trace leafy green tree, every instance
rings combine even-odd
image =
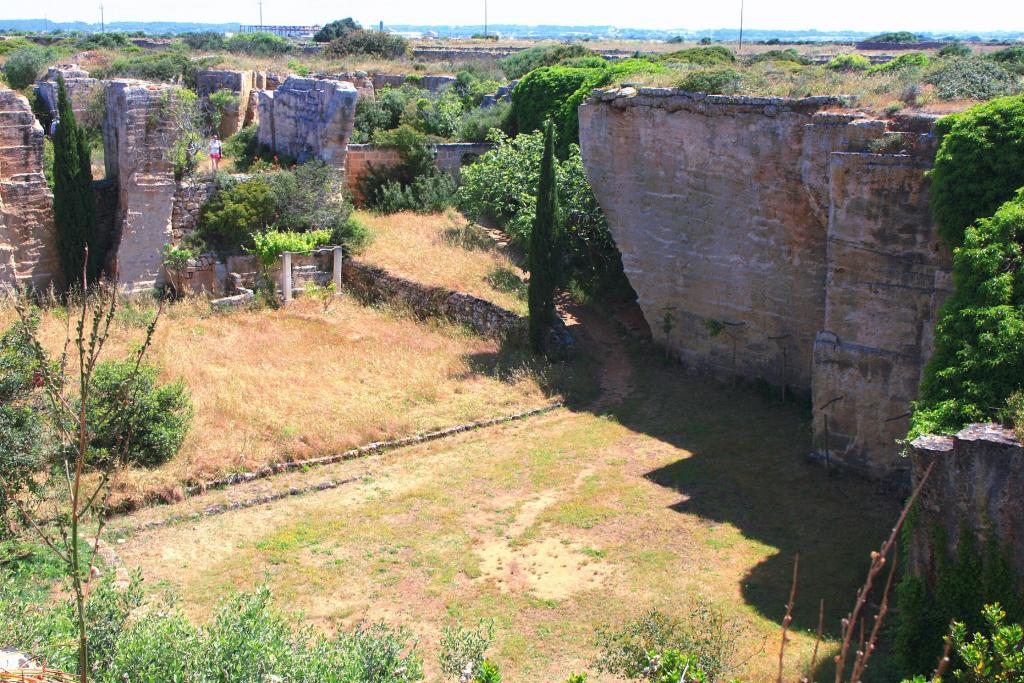
[[[91,170],[91,153],[85,132],[77,125],[63,77],[58,76],[58,113],[60,119],[53,138],[54,154],[54,208],[57,248],[66,285],[70,288],[81,284],[83,274],[88,282],[96,281],[103,254],[99,253],[96,231],[96,209]]]
[[[528,293],[529,317],[529,338],[531,346],[537,353],[543,353],[545,335],[553,322],[555,314],[554,295],[560,280],[562,255],[559,223],[554,144],[554,124],[550,120],[544,126],[544,153],[541,161],[536,216],[531,234],[529,257],[530,279]]]
[[[353,31],[362,30],[361,25],[350,17],[343,19],[333,21],[323,26],[313,37],[314,42],[323,43],[328,43],[344,35]]]

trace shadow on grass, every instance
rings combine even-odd
[[[763,616],[781,624],[788,599],[795,555],[800,554],[800,571],[793,629],[817,630],[820,599],[825,599],[825,629],[827,635],[838,636],[842,616],[851,608],[868,569],[870,552],[881,544],[899,513],[898,502],[880,493],[875,485],[854,477],[829,477],[821,467],[804,460],[811,447],[810,414],[804,406],[763,397],[748,389],[730,389],[686,374],[683,368],[660,359],[655,348],[634,346],[630,351],[634,366],[634,393],[627,400],[607,411],[625,426],[668,443],[691,454],[645,475],[648,480],[679,493],[679,501],[670,507],[677,512],[735,526],[745,536],[778,550],[750,571],[739,586],[744,600]]]

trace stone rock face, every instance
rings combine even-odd
[[[930,119],[913,124],[868,120],[863,115],[833,112],[842,102],[836,98],[789,99],[706,96],[659,88],[597,92],[580,110],[581,145],[587,173],[622,255],[625,269],[653,333],[689,367],[726,379],[762,380],[813,395],[816,448],[824,448],[825,414],[829,415],[829,456],[872,476],[883,477],[905,467],[894,440],[906,434],[909,401],[914,398],[923,363],[931,352],[931,331],[938,307],[948,291],[950,254],[942,247],[930,218],[925,173],[934,155]],[[883,138],[891,152],[872,153]]]
[[[276,90],[261,92],[259,96],[259,118],[261,123],[258,138],[260,143],[281,154],[285,154],[303,162],[313,159],[320,159],[340,169],[344,169],[347,145],[354,126],[355,107],[358,94],[352,83],[290,76]]]
[[[255,71],[206,70],[196,73],[196,91],[198,96],[208,102],[210,94],[227,89],[237,100],[237,104],[221,112],[222,117],[219,132],[221,138],[229,137],[247,125],[258,123],[258,92],[267,89],[266,73]]]
[[[216,184],[212,182],[183,183],[176,188],[172,210],[172,230],[174,241],[178,243],[187,238],[193,233],[198,224],[200,211],[216,190]]]
[[[27,99],[14,91],[0,88],[0,284],[18,284],[42,288],[54,282],[60,286],[61,278],[53,215],[53,197],[43,173],[43,154],[44,132],[31,111]]]
[[[58,104],[58,86],[57,79],[58,75],[63,76],[68,93],[76,119],[80,122],[86,114],[93,94],[101,85],[100,81],[90,77],[88,72],[74,64],[50,67],[45,78],[36,83],[36,93],[50,112],[56,112]]]
[[[987,528],[1006,546],[1017,574],[1024,577],[1024,498],[1019,494],[1024,488],[1024,449],[1011,430],[992,424],[970,425],[955,436],[922,436],[911,443],[912,482],[916,487],[931,464],[935,467],[918,500],[916,520],[912,527],[909,551],[909,566],[915,575],[934,580],[938,551],[933,542],[933,529],[942,528],[950,541],[948,551],[955,553],[964,532],[976,534],[979,549]]]
[[[375,88],[373,80],[364,72],[359,71],[357,72],[345,72],[334,74],[317,74],[316,77],[328,80],[347,82],[351,83],[356,89],[360,99],[364,99],[375,100]]]
[[[167,99],[175,96],[176,87],[128,80],[114,80],[106,84],[107,113],[103,128],[107,176],[117,180],[119,196],[113,243],[107,269],[118,281],[122,289],[128,292],[144,291],[164,283],[161,252],[165,244],[173,243],[172,212],[178,185],[175,180],[173,164],[167,152],[174,137],[173,125],[166,112]]]

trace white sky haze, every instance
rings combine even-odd
[[[1024,0],[974,0],[967,2],[939,0],[745,0],[745,27],[763,29],[880,30],[947,31],[1024,31]],[[740,0],[487,0],[490,24],[611,25],[638,28],[677,28],[696,29],[738,26]],[[394,24],[462,25],[483,23],[484,0],[382,0],[347,3],[334,0],[263,0],[263,21],[267,24],[315,24],[352,15],[364,25],[376,25],[379,20]],[[175,21],[259,23],[258,0],[104,0],[106,21]],[[0,0],[0,19],[47,18],[54,21],[99,21],[99,0]]]

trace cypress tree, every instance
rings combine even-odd
[[[536,214],[529,245],[529,264],[530,276],[528,292],[529,318],[529,338],[531,347],[538,353],[543,353],[545,334],[553,322],[555,314],[554,303],[555,290],[558,285],[560,275],[561,255],[554,145],[554,126],[549,119],[544,126],[544,146],[538,190]]]
[[[58,76],[58,114],[60,119],[53,137],[54,155],[54,210],[57,248],[66,285],[69,289],[81,282],[84,268],[88,283],[97,278],[101,256],[96,247],[96,206],[92,182],[90,149],[85,132],[76,122],[63,77]],[[87,246],[89,263],[85,264]]]

